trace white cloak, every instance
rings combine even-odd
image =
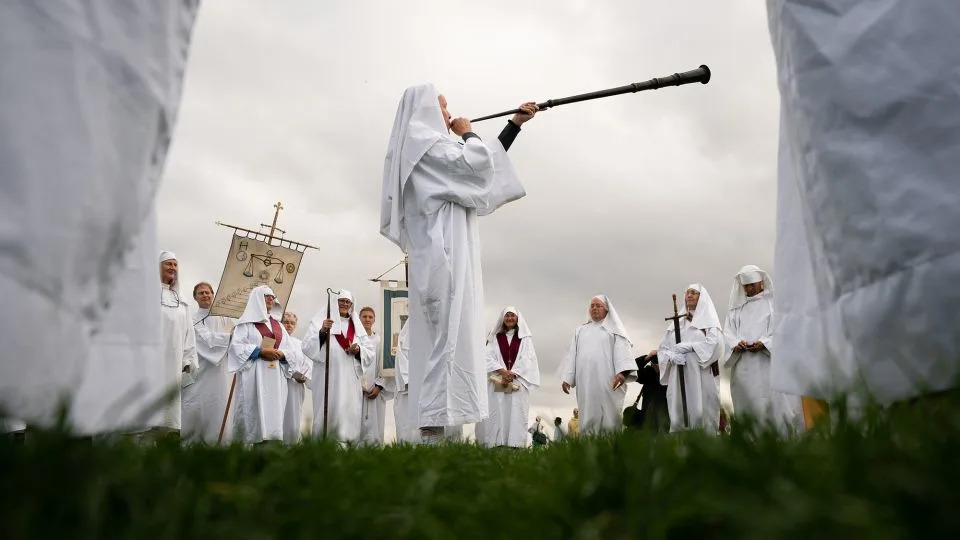
[[[616,390],[611,387],[615,374],[630,370],[629,380],[635,380],[637,365],[631,354],[629,343],[625,337],[614,334],[602,323],[591,321],[577,328],[560,368],[561,380],[575,388],[579,413],[580,433],[585,435],[618,430],[622,427],[622,411],[627,388],[626,383]]]
[[[287,380],[288,388],[286,404],[284,415],[284,441],[288,444],[295,444],[300,442],[302,433],[303,405],[306,391],[305,387],[312,378],[313,368],[313,362],[306,358],[302,351],[302,341],[291,336],[290,339],[295,356],[290,362],[290,368],[293,373],[300,373],[307,379],[306,383],[297,382],[292,376]]]
[[[282,336],[279,348],[284,354],[288,363],[270,362],[258,357],[250,358],[260,348],[263,338],[253,323],[240,323],[235,327],[228,354],[229,372],[238,374],[234,397],[236,401],[234,437],[241,439],[246,443],[257,443],[269,440],[283,441],[284,429],[284,415],[287,399],[287,380],[291,375],[291,361],[295,361],[299,354],[285,329],[280,325]],[[277,319],[271,314],[270,319]],[[264,323],[271,327],[272,323]]]
[[[685,389],[690,430],[700,428],[709,434],[716,436],[719,432],[720,406],[718,380],[713,374],[710,366],[719,360],[725,347],[719,327],[712,327],[702,330],[693,326],[691,322],[684,318],[680,322],[681,342],[692,343],[695,349],[684,354],[684,364]],[[672,323],[665,333],[658,350],[661,384],[668,387],[666,394],[671,425],[671,433],[684,430],[682,398],[679,383],[678,366],[670,358],[677,343]],[[584,413],[581,406],[581,418]]]
[[[183,389],[182,400],[183,424],[181,435],[182,441],[215,444],[218,438],[232,378],[228,370],[226,356],[235,320],[227,317],[209,315],[209,310],[200,308],[193,315],[193,323],[200,367],[194,383]],[[233,414],[229,414],[224,432],[223,443],[229,443],[232,439]]]
[[[361,360],[357,360],[354,356],[346,353],[334,336],[338,332],[346,338],[347,326],[340,324],[339,315],[335,313],[333,317],[334,325],[331,329],[329,340],[331,345],[329,368],[330,376],[327,426],[327,436],[341,442],[354,442],[359,439],[362,414],[362,393],[361,380],[363,369],[362,360],[371,356],[372,341],[367,337],[359,320],[355,319],[355,335],[350,344],[357,343],[361,348]],[[326,316],[318,314],[311,322],[302,344],[302,352],[314,363],[313,374],[310,382],[313,401],[313,436],[317,438],[323,437],[325,380],[326,374],[326,340],[320,341],[319,328]]]
[[[753,297],[746,298],[743,304],[728,311],[723,333],[729,355],[725,358],[723,364],[731,373],[730,385],[735,415],[748,415],[761,424],[773,423],[784,434],[802,429],[803,421],[800,397],[772,390],[770,373],[773,348],[773,295],[767,290]],[[750,343],[758,341],[763,343],[767,350],[759,352],[742,351],[733,353],[733,348],[742,340]]]
[[[33,333],[8,331],[3,339],[4,357],[0,364],[0,407],[32,424],[50,425],[63,398],[83,391],[81,413],[71,415],[75,426],[85,433],[124,427],[150,393],[139,361],[160,362],[158,286],[123,289],[124,272],[136,272],[128,281],[142,283],[147,275],[157,284],[153,205],[176,119],[191,32],[198,7],[197,0],[108,4],[86,0],[74,2],[0,2],[0,187],[0,297],[15,299],[16,309],[4,310],[0,322],[4,328],[42,329],[42,340]],[[117,334],[105,318],[133,321],[146,330]],[[125,414],[108,409],[121,396]],[[140,266],[140,254],[149,254],[152,264]],[[104,341],[93,337],[100,330],[109,334]],[[90,355],[100,355],[89,369],[87,365]],[[24,359],[29,359],[31,369],[23,369]],[[146,418],[135,423],[145,428]]]
[[[518,377],[514,381],[519,383],[520,389],[510,393],[495,391],[495,382],[487,380],[490,414],[487,418],[477,424],[475,435],[477,442],[486,446],[501,446],[526,447],[528,440],[526,425],[529,415],[529,404],[530,388],[540,387],[539,365],[533,342],[532,336],[517,337],[517,331],[508,331],[508,344],[514,339],[521,339],[518,354],[511,371]],[[488,376],[500,369],[507,369],[498,344],[495,338],[487,343],[487,368]]]
[[[387,384],[385,379],[380,372],[380,364],[379,360],[381,341],[381,336],[376,333],[368,337],[371,341],[371,349],[367,352],[373,355],[363,362],[363,371],[361,383],[362,388],[366,391],[372,390],[378,384],[382,389],[375,399],[369,399],[365,396],[362,397],[362,404],[360,441],[365,443],[382,445],[384,441],[386,406],[386,401],[391,397],[386,388]]]
[[[888,403],[954,387],[960,373],[960,310],[956,278],[960,271],[960,183],[956,180],[960,164],[960,82],[956,68],[960,63],[960,12],[952,2],[918,2],[914,0],[814,2],[795,0],[767,0],[769,24],[777,65],[781,105],[776,266],[778,281],[774,337],[777,359],[771,369],[774,389],[827,399],[863,384],[878,401]]]
[[[191,309],[167,284],[161,284],[161,295],[166,305],[161,305],[161,342],[163,346],[163,386],[166,391],[175,390],[172,400],[167,402],[164,406],[161,418],[155,419],[153,427],[162,427],[177,430],[181,429],[181,386],[193,385],[199,368],[196,347],[196,338],[193,330]],[[189,366],[190,372],[184,374],[183,369]],[[179,304],[177,307],[170,307]]]
[[[164,384],[159,297],[162,292],[157,272],[155,241],[155,219],[150,215],[133,252],[115,286],[118,291],[144,291],[148,294],[130,294],[121,302],[112,302],[106,312],[100,329],[93,337],[90,354],[69,410],[71,427],[79,435],[93,435],[115,431],[126,432],[138,432],[148,428],[156,412],[162,405],[161,400],[165,390]]]
[[[439,94],[431,84],[407,88],[399,106],[385,160],[381,212],[381,232],[409,254],[410,352],[410,385],[411,418],[415,426],[457,426],[482,420],[488,413],[484,343],[482,274],[477,218],[526,195],[499,140],[485,141],[473,137],[462,143],[448,133],[437,99]]]

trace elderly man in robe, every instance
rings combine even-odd
[[[365,333],[371,341],[369,350],[373,353],[372,357],[363,361],[364,369],[361,382],[363,392],[360,442],[379,445],[383,444],[384,438],[386,403],[390,396],[390,392],[386,391],[387,381],[382,375],[382,366],[379,360],[380,356],[381,337],[373,328],[376,318],[375,310],[368,306],[361,309],[359,317]]]
[[[723,354],[724,346],[720,323],[715,307],[707,290],[700,284],[689,285],[684,294],[685,308],[680,324],[680,339],[678,344],[673,323],[669,325],[659,347],[657,356],[660,369],[660,382],[667,387],[667,397],[671,425],[670,433],[688,429],[702,429],[709,434],[718,435],[720,416],[720,405],[718,380],[719,372],[717,364]],[[690,426],[684,426],[683,406],[678,373],[680,369],[684,370],[686,402]]]
[[[477,442],[486,446],[527,447],[526,421],[529,415],[529,399],[530,389],[540,387],[540,374],[538,360],[530,330],[520,312],[512,305],[502,310],[487,338],[488,395],[490,410],[490,416],[477,424],[475,434]]]
[[[742,268],[734,278],[723,333],[728,354],[724,360],[724,366],[731,371],[730,384],[735,416],[752,417],[760,425],[773,424],[784,434],[802,429],[802,416],[799,396],[794,396],[771,390],[770,372],[773,343],[773,284],[768,274],[757,266],[747,265]]]
[[[636,380],[636,365],[631,352],[632,343],[621,320],[609,299],[603,294],[592,298],[588,310],[590,320],[576,329],[559,371],[563,392],[569,394],[572,387],[576,389],[577,404],[579,409],[579,432],[585,435],[597,434],[603,431],[616,431],[621,428],[623,404],[626,393],[626,381]]]
[[[808,2],[800,0],[767,0],[769,25],[777,65],[781,107],[775,270],[778,276],[774,340],[777,358],[771,368],[773,389],[828,400],[843,394],[864,391],[884,405],[957,388],[960,377],[960,288],[956,287],[960,269],[960,182],[956,181],[960,163],[960,96],[956,74],[960,59],[960,12],[954,3],[893,0],[882,2]]]
[[[154,419],[153,432],[179,432],[181,428],[181,388],[194,384],[199,365],[196,348],[196,340],[193,329],[191,311],[187,303],[180,297],[178,261],[174,253],[164,250],[160,255],[160,275],[162,288],[160,294],[161,316],[161,336],[164,354],[163,377],[165,390],[175,392],[173,397],[165,404],[161,417]]]
[[[236,405],[235,416],[235,437],[241,437],[246,444],[258,444],[270,441],[283,441],[284,410],[286,405],[288,386],[287,379],[292,376],[290,361],[295,359],[298,354],[289,336],[274,313],[276,296],[269,287],[262,285],[251,290],[244,312],[237,322],[228,351],[229,372],[238,374],[235,392]]]
[[[232,318],[210,315],[210,309],[215,296],[212,286],[206,282],[200,282],[193,287],[193,297],[199,307],[193,314],[193,328],[195,335],[199,368],[195,383],[184,388],[182,405],[183,417],[183,440],[190,442],[216,443],[223,415],[227,402],[231,377],[227,368],[226,356],[234,323]],[[229,442],[232,436],[229,430],[225,432],[223,441]],[[232,426],[229,418],[227,426]]]
[[[313,363],[302,353],[302,341],[294,336],[298,321],[298,316],[292,312],[283,312],[281,323],[289,336],[292,348],[295,353],[289,360],[292,374],[288,381],[288,388],[286,405],[284,415],[284,442],[288,444],[297,444],[301,439],[302,413],[306,390],[306,385],[312,377],[313,369]]]
[[[372,350],[373,344],[364,331],[362,324],[354,308],[354,299],[349,291],[344,290],[331,298],[331,303],[337,303],[335,308],[331,305],[317,313],[313,318],[304,337],[302,348],[304,354],[315,363],[311,380],[314,410],[313,436],[321,438],[324,434],[324,417],[325,391],[330,391],[327,401],[327,436],[343,443],[359,441],[361,427],[363,391],[361,380],[364,369],[364,361],[372,358],[375,354]],[[329,371],[329,384],[325,384],[327,368]],[[326,365],[328,343],[329,347],[329,366]],[[327,319],[327,312],[334,313],[333,319]]]
[[[409,281],[411,360],[410,386],[411,413],[426,442],[441,440],[444,428],[480,421],[488,414],[483,324],[483,297],[477,217],[491,214],[501,206],[526,195],[506,154],[522,125],[536,114],[536,103],[525,103],[496,140],[486,142],[474,133],[467,118],[452,119],[445,100],[430,83],[406,89],[398,107],[385,161],[382,186],[381,233],[409,254]]]

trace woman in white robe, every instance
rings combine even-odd
[[[540,386],[540,374],[537,356],[530,331],[521,313],[512,305],[502,310],[487,338],[487,350],[488,394],[490,415],[476,425],[476,439],[478,443],[489,447],[498,446],[527,447],[526,423],[529,415],[529,390]],[[496,377],[500,382],[491,379]]]
[[[226,356],[234,323],[232,318],[210,315],[209,305],[214,296],[212,288],[208,283],[199,283],[194,288],[194,298],[200,307],[193,313],[193,327],[196,339],[199,368],[195,383],[184,388],[182,399],[183,422],[182,437],[184,441],[193,442],[216,443],[228,397],[231,376],[227,368]],[[223,442],[230,442],[232,435],[232,429],[225,429]],[[228,418],[227,428],[232,428],[232,418]]]
[[[676,342],[674,327],[672,321],[667,329],[658,349],[660,369],[660,383],[668,387],[666,392],[671,426],[670,431],[675,432],[687,429],[702,429],[710,435],[719,435],[720,410],[719,389],[716,365],[725,350],[720,323],[715,307],[706,289],[701,284],[690,284],[684,295],[687,307],[681,315],[686,315],[680,321],[680,343]],[[679,386],[678,369],[684,369],[686,399],[689,423],[689,427],[684,426],[682,396]],[[692,312],[689,307],[694,296],[697,300]]]
[[[327,401],[327,437],[343,443],[358,441],[360,434],[363,395],[361,381],[363,370],[363,359],[372,357],[370,350],[372,342],[363,330],[362,324],[354,310],[354,300],[349,291],[344,290],[331,298],[331,305],[317,313],[313,318],[303,339],[302,352],[314,363],[311,384],[314,411],[313,436],[319,438],[324,437],[324,411],[326,370],[329,369],[329,397]],[[328,312],[332,313],[328,331],[323,331]],[[326,365],[327,341],[330,341],[329,366]],[[360,351],[360,360],[355,356]]]
[[[786,394],[771,389],[771,364],[773,360],[773,284],[768,274],[757,266],[749,265],[743,267],[734,278],[723,333],[727,352],[723,364],[731,373],[730,385],[735,417],[750,417],[761,425],[774,424],[783,435],[802,429],[802,416],[799,396]],[[745,286],[751,289],[749,293],[745,291]]]
[[[627,381],[636,379],[637,365],[631,353],[632,344],[623,324],[609,299],[604,294],[593,297],[589,310],[590,320],[576,329],[558,373],[562,382],[562,390],[566,393],[575,387],[578,407],[580,412],[579,423],[580,433],[585,435],[596,434],[606,431],[620,431],[622,424],[622,413]]]
[[[306,385],[308,385],[313,373],[313,363],[302,352],[302,341],[292,335],[296,328],[298,320],[296,315],[291,312],[283,313],[281,322],[289,335],[292,346],[295,352],[295,357],[289,360],[292,374],[288,381],[288,390],[284,418],[284,442],[288,444],[296,444],[302,439],[303,405],[306,394]]]
[[[241,438],[246,444],[283,440],[284,413],[287,396],[287,379],[292,375],[290,360],[296,361],[297,353],[289,336],[275,315],[270,313],[276,296],[268,286],[258,286],[251,291],[245,309],[234,330],[228,353],[229,371],[237,374],[235,393],[236,404],[235,417],[235,438]],[[273,346],[265,342],[268,338],[274,340]]]

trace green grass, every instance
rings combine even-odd
[[[860,422],[836,421],[830,431],[822,429],[786,443],[767,433],[751,438],[735,434],[717,440],[696,434],[657,438],[640,433],[572,442],[535,450],[486,449],[465,445],[342,450],[331,444],[311,443],[292,448],[180,448],[174,441],[143,449],[127,441],[84,443],[57,431],[32,433],[24,444],[5,439],[0,444],[0,538],[134,538],[140,540],[159,538],[483,538],[879,538],[946,537],[960,531],[960,401],[955,395],[944,400],[883,412],[873,410]]]

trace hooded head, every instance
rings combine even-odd
[[[426,153],[436,142],[447,134],[447,128],[439,100],[439,94],[433,84],[423,84],[410,87],[405,90],[398,106],[385,160],[382,181],[381,214],[381,234],[402,248],[401,242],[402,218],[403,211],[402,202],[404,186],[415,166]]]
[[[274,315],[276,319],[276,313],[279,309],[279,304],[276,300],[276,296],[270,287],[262,285],[255,288],[250,292],[244,312],[238,320],[237,325],[245,323],[267,323],[269,315]],[[268,312],[267,305],[269,302],[271,306]]]
[[[632,347],[632,342],[623,324],[609,298],[605,295],[595,295],[591,300],[591,308],[588,309],[588,315],[591,321],[594,320],[594,315],[598,312],[596,303],[599,301],[606,310],[605,316],[599,322],[606,330],[612,334],[622,336]]]
[[[697,303],[692,312],[691,326],[703,330],[710,328],[720,328],[720,322],[714,305],[710,296],[705,287],[698,283],[693,283],[687,287],[684,297],[687,298],[692,291],[697,298]],[[690,313],[690,309],[686,309],[683,313]],[[673,328],[671,323],[670,329]]]
[[[748,301],[748,298],[752,298],[764,293],[769,296],[773,294],[773,286],[772,281],[767,272],[754,265],[747,265],[740,269],[734,279],[733,285],[731,289],[728,306],[728,310],[732,310],[738,308]],[[752,289],[754,294],[749,297],[745,287]]]

